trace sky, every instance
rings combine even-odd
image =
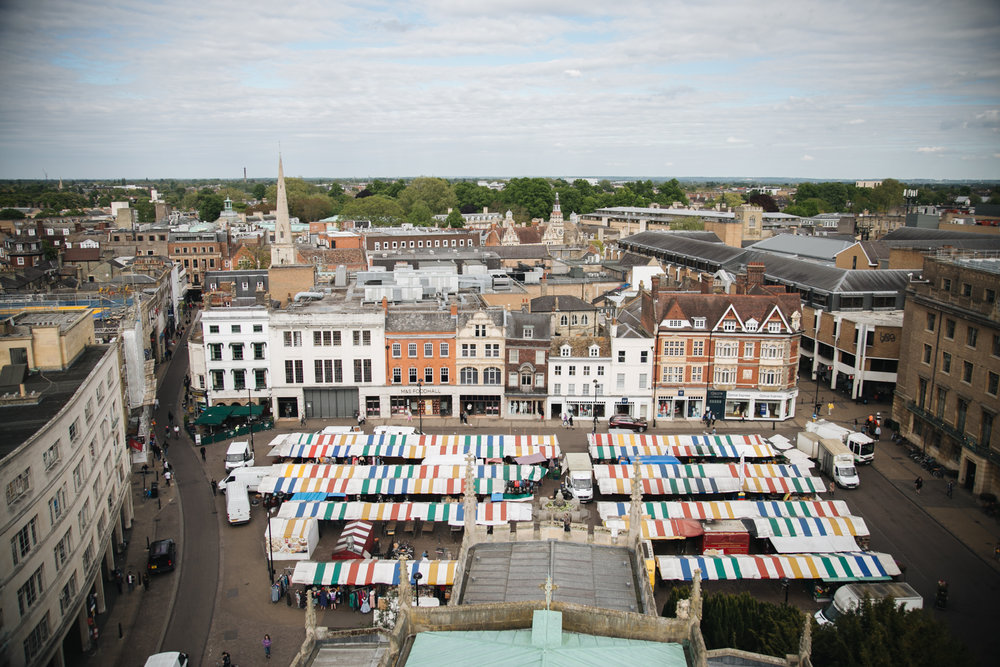
[[[359,178],[415,177],[772,177],[839,179],[1000,179],[1000,12],[995,0],[808,0],[723,2],[714,0],[270,0],[0,0],[0,178],[232,178],[274,178],[280,150],[287,176]]]

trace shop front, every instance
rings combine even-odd
[[[467,415],[474,416],[500,416],[500,410],[502,397],[498,395],[493,396],[489,395],[482,395],[464,394],[460,396],[460,404]]]
[[[704,395],[691,395],[685,390],[677,390],[674,394],[657,397],[657,419],[679,420],[700,419],[704,413],[705,409]]]
[[[412,394],[390,396],[390,412],[392,416],[404,416],[408,414],[412,416],[452,416],[452,397],[447,395],[437,395],[425,391],[417,395]]]
[[[515,419],[539,419],[544,415],[544,411],[546,399],[545,395],[519,395],[518,394],[506,396],[506,416]]]
[[[730,420],[784,420],[794,416],[797,389],[782,392],[742,391],[726,391],[724,418]]]

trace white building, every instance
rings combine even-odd
[[[205,374],[194,374],[193,386],[206,389],[208,406],[258,403],[270,397],[270,380],[269,350],[271,343],[269,331],[269,312],[264,306],[213,308],[204,311],[201,316],[201,325],[204,349]]]
[[[611,383],[608,392],[615,402],[609,414],[622,414],[649,419],[653,417],[653,352],[655,341],[651,336],[640,329],[625,323],[611,324]]]
[[[114,546],[123,542],[123,530],[131,526],[130,464],[126,440],[119,344],[94,346],[92,311],[82,313],[40,312],[18,316],[0,332],[0,361],[4,386],[0,388],[0,418],[5,423],[0,451],[0,480],[5,492],[0,511],[4,549],[0,550],[0,607],[2,611],[0,664],[16,667],[27,665],[64,665],[63,643],[68,634],[76,631],[85,650],[91,646],[90,618],[105,611],[104,583],[115,566]],[[44,377],[25,369],[45,368]]]
[[[611,356],[609,339],[602,337],[575,336],[567,340],[555,336],[551,345],[548,365],[550,394],[548,415],[556,419],[567,413],[581,423],[588,420],[603,419],[614,413],[614,397],[608,393],[611,368]]]

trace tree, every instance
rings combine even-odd
[[[654,196],[654,200],[662,205],[669,206],[674,202],[678,202],[685,206],[690,204],[678,180],[675,178],[663,183],[658,186],[656,195]]]
[[[527,210],[528,214],[531,218],[548,218],[554,203],[554,193],[548,181],[542,178],[515,178],[510,180],[502,193],[504,202],[510,206],[512,210],[517,206]]]
[[[777,203],[770,194],[762,193],[756,193],[748,197],[748,203],[762,208],[764,212],[778,212],[780,209]]]
[[[270,267],[270,247],[263,239],[260,243],[254,244],[242,244],[243,251],[238,250],[240,257],[237,263],[237,268],[242,269],[265,269]]]
[[[9,220],[16,220],[23,219],[26,217],[24,213],[18,210],[10,208],[7,208],[0,210],[0,219]]]
[[[453,190],[456,196],[458,202],[458,206],[462,213],[469,213],[480,212],[485,207],[489,207],[496,200],[495,192],[484,186],[480,186],[474,183],[466,181],[462,181],[453,185]]]
[[[224,206],[223,198],[214,193],[205,194],[200,192],[197,201],[197,208],[199,220],[207,222],[213,222],[219,218]]]
[[[137,222],[142,223],[151,223],[155,222],[156,206],[148,199],[140,198],[135,203],[135,207],[137,211]]]
[[[343,217],[356,220],[370,220],[374,226],[390,226],[396,224],[406,216],[398,201],[382,195],[373,195],[368,197],[354,199],[346,203],[340,214]]]
[[[401,192],[407,187],[404,181],[400,180],[393,182],[388,182],[376,179],[366,189],[372,194],[378,194],[393,198],[398,198]]]
[[[321,195],[312,195],[299,199],[296,203],[294,208],[290,208],[290,212],[301,220],[307,222],[316,221],[330,216],[333,212],[333,203],[328,197]]]
[[[418,202],[422,202],[426,207],[431,215],[444,213],[450,208],[458,206],[458,200],[449,183],[445,179],[422,177],[413,180],[398,196],[399,202],[408,214],[412,211]]]
[[[417,200],[411,207],[407,216],[407,221],[415,226],[430,226],[432,223],[432,214],[430,209],[424,201]]]
[[[263,199],[266,195],[266,185],[263,183],[258,183],[253,186],[252,192],[253,198],[259,201]]]
[[[58,250],[51,242],[46,239],[43,239],[42,244],[43,257],[47,260],[54,260],[58,258],[59,254]]]
[[[453,208],[446,218],[445,222],[448,227],[455,228],[465,228],[465,220],[459,210]]]

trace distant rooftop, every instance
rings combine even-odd
[[[58,326],[61,332],[69,330],[74,322],[79,319],[80,311],[63,312],[49,311],[20,313],[13,318],[15,329],[13,335],[19,336],[30,335],[31,328],[45,326]]]

